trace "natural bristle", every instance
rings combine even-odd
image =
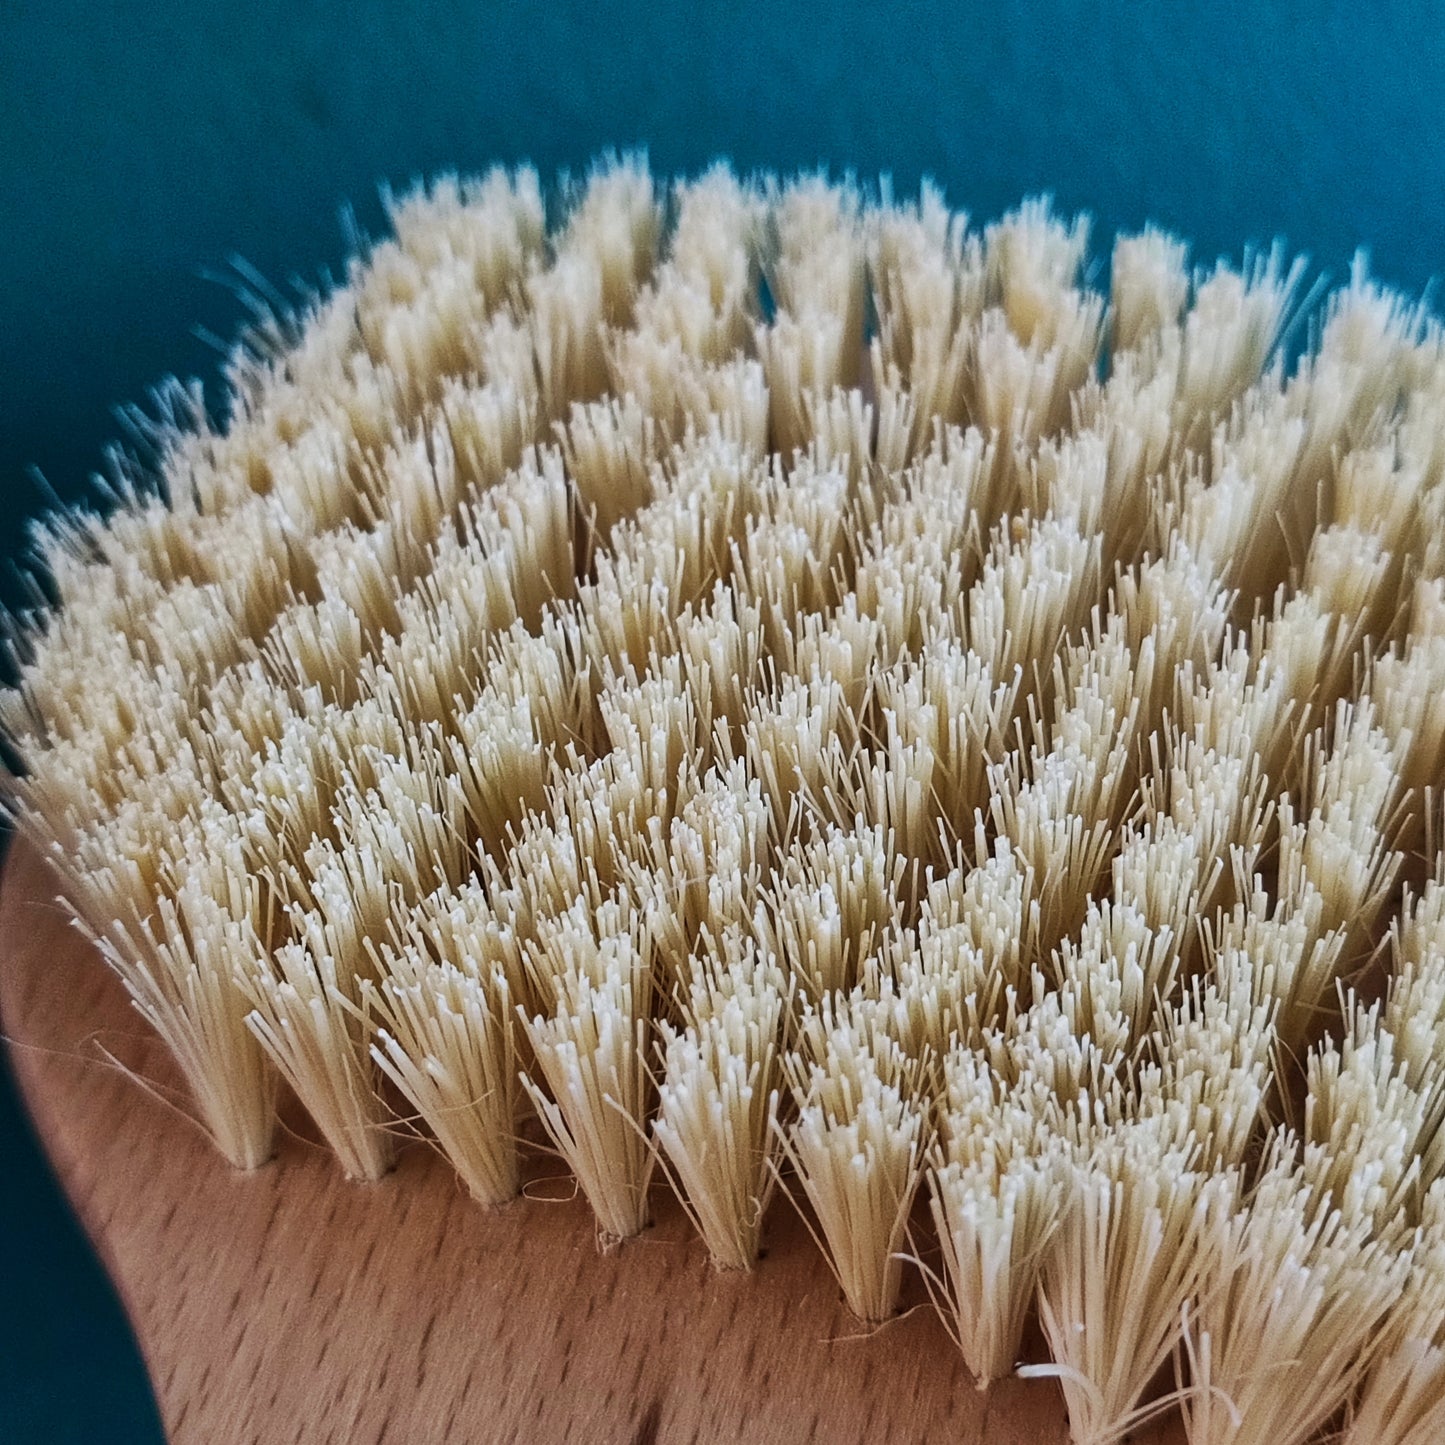
[[[67,907],[175,1057],[201,1121],[231,1164],[252,1169],[272,1154],[280,1088],[296,1095],[349,1177],[379,1179],[408,1127],[443,1150],[478,1204],[501,1208],[522,1189],[528,1148],[559,1154],[611,1246],[644,1231],[669,1186],[719,1269],[765,1271],[769,1210],[798,1208],[855,1315],[881,1325],[923,1287],[981,1388],[1014,1370],[1058,1381],[1076,1441],[1108,1445],[1154,1414],[1177,1409],[1191,1445],[1303,1445],[1332,1430],[1354,1445],[1426,1445],[1445,1431],[1445,335],[1427,313],[1354,274],[1302,325],[1303,268],[1276,252],[1194,271],[1183,243],[1152,229],[1114,243],[1108,293],[1089,284],[1088,225],[1036,200],[976,231],[929,186],[909,204],[822,178],[741,180],[725,167],[667,186],[629,157],[562,189],[555,226],[530,169],[388,196],[392,235],[355,259],[335,292],[249,331],[229,361],[226,424],[175,389],[152,472],[121,468],[107,512],[52,518],[35,533],[55,606],[24,620],[0,724],[19,761],[6,806],[52,863]],[[1050,1358],[1024,1361],[1032,1311]]]

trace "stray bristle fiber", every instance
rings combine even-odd
[[[271,1156],[281,1088],[300,1100],[347,1176],[378,1179],[409,1130],[435,1143],[480,1205],[506,1206],[539,1146],[559,1154],[611,1247],[646,1229],[670,1188],[718,1268],[765,1272],[769,1217],[796,1208],[858,1319],[877,1326],[926,1293],[980,1388],[1014,1371],[1057,1381],[1080,1445],[1109,1445],[1158,1412],[1177,1410],[1191,1445],[1302,1445],[1331,1430],[1356,1445],[1423,1445],[1445,1434],[1445,341],[1429,314],[1354,272],[1315,314],[1301,315],[1303,268],[1276,251],[1197,270],[1183,243],[1154,229],[1116,241],[1110,270],[1090,266],[1088,225],[1036,200],[978,231],[930,186],[911,202],[819,176],[741,179],[724,167],[669,185],[633,156],[601,163],[550,201],[527,168],[388,196],[392,234],[356,258],[336,290],[251,329],[230,358],[224,423],[175,390],[149,468],[118,459],[106,509],[49,518],[34,533],[51,605],[15,622],[15,686],[0,698],[12,818],[51,862],[67,908],[176,1058],[201,1124],[238,1169]]]

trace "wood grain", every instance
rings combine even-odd
[[[599,1253],[589,1211],[540,1155],[526,1197],[499,1211],[482,1211],[462,1194],[444,1163],[422,1143],[404,1149],[397,1170],[377,1186],[346,1183],[293,1109],[277,1160],[251,1175],[234,1173],[163,1094],[178,1098],[175,1073],[114,979],[49,901],[54,887],[34,853],[14,845],[0,886],[0,1015],[22,1090],[66,1190],[121,1292],[147,1361],[169,1437],[176,1442],[396,1441],[785,1442],[943,1441],[1049,1445],[1068,1439],[1061,1396],[1053,1384],[1006,1381],[985,1396],[975,1390],[932,1310],[918,1307],[871,1336],[862,1335],[794,1211],[781,1199],[771,1212],[765,1260],[751,1276],[718,1275],[664,1189],[655,1190],[655,1225],[610,1255]],[[1179,1439],[1177,1421],[1138,1440]]]

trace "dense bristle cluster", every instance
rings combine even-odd
[[[908,204],[816,178],[742,183],[724,168],[665,190],[628,160],[566,188],[554,227],[529,170],[417,190],[335,293],[248,335],[231,363],[231,413],[221,428],[175,394],[152,471],[121,476],[106,514],[54,517],[40,535],[52,604],[24,624],[2,722],[18,760],[12,813],[54,863],[68,905],[176,1057],[204,1126],[238,1167],[269,1158],[282,1084],[301,1101],[349,1176],[382,1175],[405,1117],[447,1154],[477,1201],[500,1206],[520,1189],[523,1141],[550,1140],[612,1241],[638,1233],[666,1180],[721,1268],[753,1267],[771,1208],[799,1208],[857,1316],[886,1321],[916,1269],[980,1386],[1016,1368],[1035,1315],[1075,1433],[1098,1445],[1175,1403],[1194,1445],[1305,1442],[1330,1425],[1362,1445],[1417,1445],[1445,1433],[1445,866],[1438,795],[1445,763],[1445,342],[1432,321],[1356,274],[1314,317],[1294,361],[1281,349],[1302,274],[1276,256],[1191,273],[1183,245],[1153,230],[1115,243],[1110,294],[1089,288],[1085,228],[1034,202],[979,233],[929,189]]]

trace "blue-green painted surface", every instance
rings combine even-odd
[[[1051,0],[1006,4],[631,3],[539,4],[276,0],[224,6],[197,0],[0,0],[0,553],[14,554],[22,516],[42,498],[26,471],[37,465],[60,494],[74,497],[116,430],[110,408],[142,397],[167,372],[204,373],[215,356],[192,328],[230,335],[242,314],[232,292],[207,278],[237,252],[274,280],[316,277],[341,259],[343,202],[376,225],[376,181],[505,159],[579,168],[603,146],[646,144],[659,169],[696,168],[722,154],[744,168],[831,165],[912,185],[927,172],[977,218],[996,215],[1026,193],[1051,190],[1065,207],[1092,209],[1104,234],[1154,218],[1190,238],[1201,261],[1280,235],[1338,276],[1365,242],[1382,277],[1417,291],[1445,265],[1445,20],[1434,5],[1069,3]],[[151,1440],[156,1430],[117,1316],[26,1142],[9,1095],[0,1100],[0,1440]]]

